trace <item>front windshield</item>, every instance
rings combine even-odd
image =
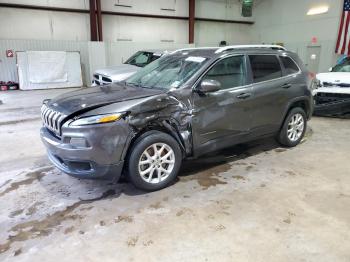
[[[147,88],[151,88],[170,89],[179,87],[189,79],[205,62],[208,59],[204,57],[192,56],[186,56],[179,54],[174,55],[168,55],[161,58],[153,62],[142,69],[128,79],[127,78],[126,84]]]
[[[331,71],[334,72],[350,72],[350,58],[346,58],[343,62],[333,67]]]
[[[139,51],[129,58],[125,63],[125,64],[129,64],[134,65],[139,67],[143,67],[150,63],[152,60],[152,54],[151,52],[147,52]]]

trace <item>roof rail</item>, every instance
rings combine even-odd
[[[173,53],[187,51],[202,49],[214,49],[218,47],[188,47],[190,48],[186,48],[178,49],[172,52]]]
[[[278,45],[234,45],[230,46],[227,46],[219,48],[215,53],[220,53],[228,50],[241,49],[258,48],[276,49],[277,50],[286,50],[286,48],[282,46]]]

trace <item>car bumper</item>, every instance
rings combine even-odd
[[[346,100],[344,101],[338,101],[330,103],[320,104],[316,104],[315,106],[314,115],[323,116],[321,115],[328,116],[332,116],[341,115],[345,114],[350,113],[350,100]]]
[[[350,94],[345,94],[319,93],[314,96],[315,103],[314,110],[314,115],[324,116],[341,115],[345,114],[350,113]]]
[[[125,123],[109,123],[111,124],[94,125],[82,127],[76,127],[72,128],[68,127],[62,128],[62,134],[61,138],[57,137],[45,127],[41,128],[41,138],[47,150],[50,161],[60,170],[69,175],[79,178],[118,180],[120,177],[123,169],[126,152],[132,138],[133,133],[130,127]]]

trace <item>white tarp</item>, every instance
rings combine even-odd
[[[65,67],[66,61],[66,52],[62,51],[27,51],[28,63],[28,68],[29,82],[34,84],[47,83],[60,83],[68,81],[68,74]]]
[[[47,51],[27,51],[23,52],[17,52],[18,77],[20,89],[25,90],[45,89],[58,88],[80,87],[83,85],[82,81],[82,77],[80,57],[80,53],[72,51],[67,52]]]

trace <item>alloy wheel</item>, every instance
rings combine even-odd
[[[287,133],[287,135],[290,141],[294,142],[300,139],[300,138],[303,134],[305,126],[305,124],[303,116],[299,113],[297,113],[292,116],[288,124]]]
[[[172,148],[168,145],[164,143],[156,143],[151,145],[141,154],[138,165],[138,170],[140,175],[143,180],[147,182],[152,184],[156,184],[161,182],[168,178],[172,171],[174,167],[175,161],[175,154]]]

